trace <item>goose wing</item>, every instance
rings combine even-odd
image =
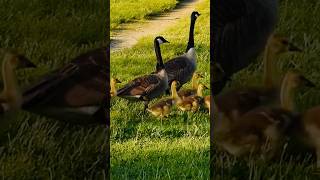
[[[161,79],[155,74],[151,74],[151,75],[142,76],[135,79],[130,82],[122,88],[117,91],[117,96],[122,97],[133,97],[140,98],[144,96],[148,95],[158,88],[161,83]]]
[[[109,80],[107,62],[107,48],[101,48],[99,49],[93,50],[79,56],[74,59],[68,64],[61,69],[57,70],[46,76],[36,83],[28,88],[23,93],[23,103],[22,107],[25,109],[31,109],[35,106],[41,106],[48,107],[52,106],[67,107],[74,107],[94,105],[100,104],[105,96],[107,84]]]
[[[277,20],[277,11],[278,7],[277,0],[223,0],[214,6],[212,22],[213,26],[213,32],[214,36],[212,36],[213,48],[213,59],[220,64],[228,77],[249,65],[263,50],[268,38],[273,31]],[[220,83],[216,85],[224,86],[226,83]],[[226,77],[225,79],[222,81],[226,81]],[[218,87],[217,89],[222,89]]]
[[[168,61],[164,64],[165,68],[166,71],[168,75],[168,80],[170,84],[173,80],[175,80],[179,81],[180,84],[182,84],[190,80],[194,71],[195,71],[195,68],[187,58],[188,57],[182,56],[178,56],[180,57],[177,57]]]

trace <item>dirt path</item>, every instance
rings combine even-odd
[[[154,17],[147,21],[139,21],[134,23],[124,24],[120,26],[119,30],[115,30],[111,38],[111,51],[116,51],[121,50],[125,48],[129,48],[135,45],[140,38],[147,35],[155,35],[169,27],[173,25],[180,19],[189,15],[195,9],[195,5],[202,0],[185,0],[177,5],[175,9],[171,10],[170,12],[161,14],[160,16]]]

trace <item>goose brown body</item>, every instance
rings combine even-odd
[[[179,81],[179,86],[177,87],[179,91],[181,86],[189,81],[192,77],[192,76],[196,69],[196,54],[194,46],[194,28],[197,17],[201,15],[198,12],[194,11],[191,15],[191,20],[189,34],[189,39],[187,47],[185,54],[182,55],[174,58],[170,60],[165,63],[164,64],[166,71],[168,74],[168,80],[169,86],[175,80]]]
[[[125,98],[131,100],[133,100],[138,101],[136,100],[143,101],[145,104],[145,109],[146,109],[149,102],[151,100],[163,94],[168,87],[168,77],[167,73],[163,64],[160,48],[160,44],[168,42],[167,40],[160,36],[159,36],[154,39],[154,46],[157,59],[157,72],[151,74],[138,77],[131,81],[123,87],[117,91],[117,96]]]
[[[108,74],[109,70],[108,62],[109,60],[107,55],[109,50],[108,48],[99,48],[87,52],[76,57],[69,63],[62,67],[43,77],[38,81],[26,89],[23,93],[23,101],[22,108],[28,111],[48,117],[66,121],[67,122],[78,123],[82,124],[99,123],[108,124],[104,107],[108,101],[106,93],[110,79]]]

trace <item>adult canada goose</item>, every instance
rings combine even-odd
[[[160,100],[147,109],[151,114],[157,117],[163,118],[164,117],[168,117],[171,111],[172,106],[175,104],[175,99],[176,101],[177,94],[175,94],[176,90],[176,82],[171,84],[171,97],[167,98],[164,98]]]
[[[182,55],[174,58],[168,61],[164,64],[166,70],[168,74],[168,81],[170,86],[172,82],[172,81],[176,80],[179,81],[180,86],[179,84],[178,91],[182,85],[189,81],[192,77],[192,76],[196,69],[196,54],[194,46],[194,28],[196,20],[200,15],[197,11],[193,11],[191,15],[191,20],[189,34],[189,38],[187,47],[185,53]]]
[[[108,124],[105,107],[109,103],[108,95],[106,94],[110,79],[108,72],[109,70],[108,48],[99,48],[87,52],[76,57],[71,62],[47,75],[43,77],[37,82],[26,89],[23,93],[23,101],[22,108],[25,110],[48,117],[75,123],[85,124],[94,123],[99,123]]]
[[[270,158],[274,157],[282,146],[285,138],[289,133],[293,124],[298,122],[299,117],[292,113],[293,96],[295,91],[298,87],[305,86],[315,87],[313,83],[312,83],[299,73],[295,71],[289,71],[285,76],[282,83],[281,92],[281,107],[269,107],[263,106],[255,108],[241,116],[235,121],[230,121],[229,117],[221,118],[224,120],[219,119],[218,126],[215,126],[216,137],[217,143],[230,153],[236,156],[239,156],[251,153],[261,152]]]
[[[14,70],[16,69],[25,68],[36,67],[35,65],[24,56],[13,50],[2,50],[0,51],[4,51],[4,57],[2,63],[2,70],[3,86],[4,84],[3,90],[0,94],[0,96],[1,110],[5,112],[5,111],[14,110],[21,108],[22,100],[22,93],[17,82],[16,76]]]
[[[294,44],[288,41],[287,38],[277,35],[271,35],[268,41],[266,48],[263,62],[264,64],[264,87],[252,87],[233,89],[221,94],[216,97],[216,103],[220,110],[224,112],[230,119],[234,119],[235,117],[244,113],[255,107],[265,104],[272,103],[278,98],[279,91],[278,74],[278,69],[276,65],[276,60],[275,56],[279,55],[283,53],[292,51],[293,52],[298,51],[299,53],[302,49],[297,48]]]
[[[200,78],[204,78],[203,77],[200,73],[194,73],[191,80],[192,88],[190,89],[182,89],[179,91],[178,92],[179,98],[180,96],[183,100],[186,97],[193,95],[194,95],[198,92],[197,91],[199,84],[199,82],[198,82]]]
[[[143,101],[145,106],[145,110],[148,106],[149,101],[163,94],[168,87],[168,76],[163,64],[160,48],[160,44],[169,42],[166,40],[161,36],[157,36],[154,40],[154,46],[157,59],[157,73],[149,74],[151,75],[146,75],[139,77],[136,78],[117,91],[117,96],[119,97],[126,98],[132,100],[136,100]]]
[[[111,78],[110,85],[110,97],[113,97],[117,95],[116,85],[117,83],[121,83],[121,81],[115,78]]]
[[[226,82],[233,74],[246,67],[262,52],[270,35],[274,30],[278,17],[278,0],[224,0],[213,5],[213,15],[211,19],[212,31],[211,42],[213,42],[213,59],[221,65],[225,72],[225,78],[223,78],[219,81],[213,82],[211,92],[212,96],[218,94],[226,84]]]

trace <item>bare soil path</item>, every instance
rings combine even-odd
[[[155,17],[150,18],[149,20],[143,21],[137,21],[132,23],[124,24],[120,26],[119,30],[113,30],[111,37],[111,42],[110,46],[112,51],[117,51],[134,46],[140,38],[149,35],[156,35],[164,30],[169,27],[175,24],[178,20],[191,14],[192,11],[194,10],[197,3],[201,2],[201,0],[185,0],[178,4],[175,9],[168,12]]]

